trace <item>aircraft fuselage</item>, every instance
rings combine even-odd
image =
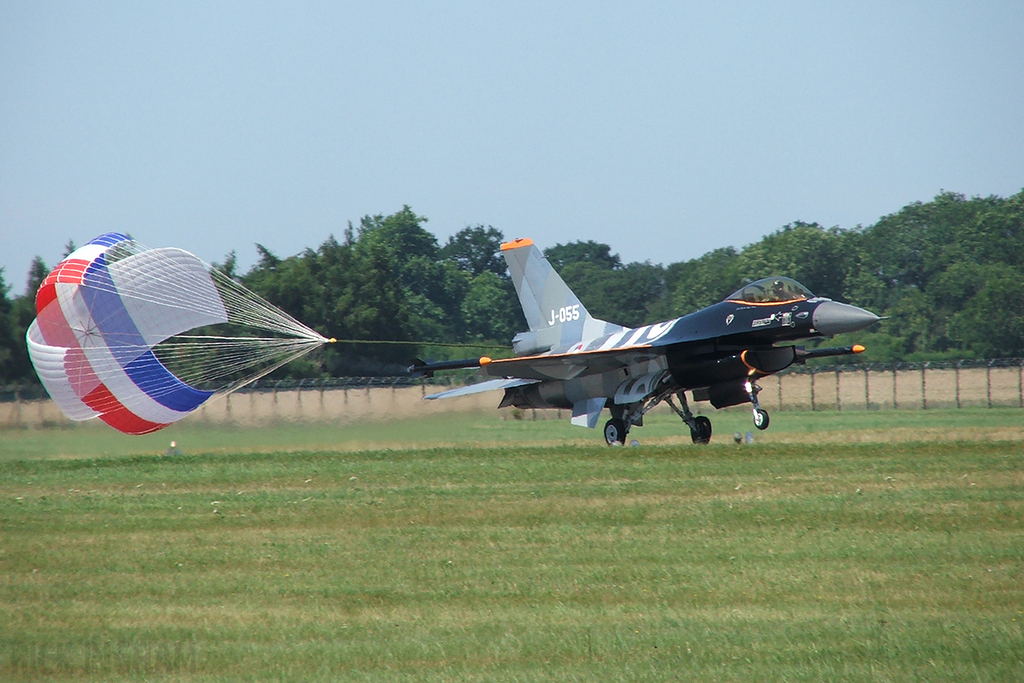
[[[516,374],[539,379],[540,383],[509,389],[502,404],[520,407],[569,409],[589,397],[608,396],[613,404],[627,404],[640,400],[657,386],[671,383],[676,390],[708,390],[696,394],[697,400],[708,399],[717,407],[747,402],[748,398],[741,385],[745,380],[778,372],[798,361],[796,347],[777,345],[797,340],[819,337],[862,327],[878,318],[866,311],[821,297],[772,303],[755,303],[727,300],[679,318],[621,331],[562,349],[552,349],[550,353],[568,355],[629,349],[635,360],[622,367],[578,377],[558,377],[559,368],[542,367]],[[630,380],[651,379],[648,385],[629,387]],[[650,351],[637,353],[637,347],[648,347]],[[827,315],[816,313],[824,305]]]

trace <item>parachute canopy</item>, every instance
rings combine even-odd
[[[132,434],[152,433],[184,417],[215,395],[229,393],[329,341],[187,251],[175,248],[147,249],[121,233],[105,233],[69,255],[47,276],[36,295],[36,316],[27,333],[29,354],[39,377],[57,406],[72,420],[100,419],[120,431]]]

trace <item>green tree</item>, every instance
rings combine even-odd
[[[525,321],[521,320],[522,316],[508,315],[513,311],[520,311],[518,300],[512,291],[511,295],[506,282],[488,269],[473,278],[466,294],[462,301],[462,316],[465,326],[465,341],[474,342],[490,341],[505,344],[509,343],[516,333],[526,329]]]
[[[593,316],[618,324],[633,327],[648,323],[662,311],[661,303],[664,297],[664,270],[659,266],[648,263],[632,263],[614,270],[598,263],[587,261],[575,261],[563,268],[561,276],[574,291]]]
[[[799,281],[814,293],[833,298],[842,298],[845,290],[849,253],[844,244],[844,233],[837,228],[825,229],[818,224],[797,222],[786,226],[743,250],[738,268],[746,279],[754,280],[775,275],[789,276]]]
[[[727,296],[741,287],[744,282],[740,274],[740,255],[733,247],[725,247],[709,252],[699,258],[684,262],[672,264],[666,268],[666,284],[669,306],[666,317],[684,315],[721,301]]]
[[[502,232],[491,226],[476,225],[472,227],[468,226],[451,236],[440,252],[440,257],[454,261],[459,268],[477,276],[485,272],[490,272],[501,278],[506,278],[506,265],[500,254],[500,248],[504,240]]]
[[[432,260],[437,260],[439,250],[436,237],[422,226],[429,219],[416,215],[407,204],[400,211],[388,216],[379,215],[362,217],[360,224],[357,243],[357,249],[384,248],[395,266],[399,266],[403,260],[422,255]]]
[[[233,280],[238,279],[240,275],[237,271],[238,266],[237,261],[237,255],[235,250],[232,250],[226,255],[223,263],[216,262],[212,263],[212,267],[220,271],[229,278]]]
[[[13,314],[13,305],[8,298],[9,288],[4,278],[3,268],[0,268],[0,385],[15,380],[17,375],[16,366],[16,359],[19,350],[15,334],[15,322]]]
[[[43,260],[40,256],[35,256],[31,262],[27,279],[25,292],[25,296],[34,299],[38,290],[50,271]]]
[[[1024,271],[1015,271],[1007,266],[994,270],[981,284],[976,294],[966,301],[962,309],[952,314],[949,326],[951,336],[978,357],[991,358],[1024,356],[1024,299],[1021,295],[1021,283],[1024,278]]]
[[[612,254],[610,245],[589,241],[579,241],[562,244],[557,244],[544,250],[544,255],[555,269],[560,272],[570,264],[579,263],[586,263],[601,268],[611,270],[621,267],[621,258],[616,254]]]

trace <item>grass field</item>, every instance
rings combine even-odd
[[[637,434],[641,448],[608,448],[596,442],[600,435],[556,422],[503,421],[489,414],[342,428],[300,426],[263,430],[227,430],[185,425],[136,441],[103,429],[0,433],[0,680],[127,680],[666,681],[1024,681],[1024,443],[1021,411],[779,413],[753,446],[735,446],[730,433],[750,430],[746,412],[715,414],[716,438],[708,448],[689,445],[676,420],[657,418]],[[180,441],[184,456],[160,456],[172,437]]]
[[[477,448],[508,446],[590,446],[603,444],[600,429],[591,430],[570,426],[568,418],[532,420],[529,410],[517,421],[506,411],[489,410],[429,417],[342,423],[282,423],[269,428],[232,427],[187,420],[155,433],[142,436],[123,435],[95,420],[63,429],[0,429],[0,461],[16,459],[104,457],[165,454],[172,439],[185,454],[265,453],[306,451],[339,452],[473,446]],[[1015,408],[869,411],[773,412],[770,430],[761,433],[754,430],[748,408],[735,408],[707,413],[714,424],[713,445],[732,444],[734,434],[752,432],[757,445],[941,441],[1018,441],[1024,444],[1024,411]],[[629,436],[645,445],[692,447],[689,431],[675,415],[665,412],[647,415],[645,427],[634,429]]]

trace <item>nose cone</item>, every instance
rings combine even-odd
[[[826,301],[819,304],[814,311],[812,318],[813,327],[820,333],[827,336],[857,331],[867,327],[878,321],[880,317],[869,311],[853,306],[831,301]]]

